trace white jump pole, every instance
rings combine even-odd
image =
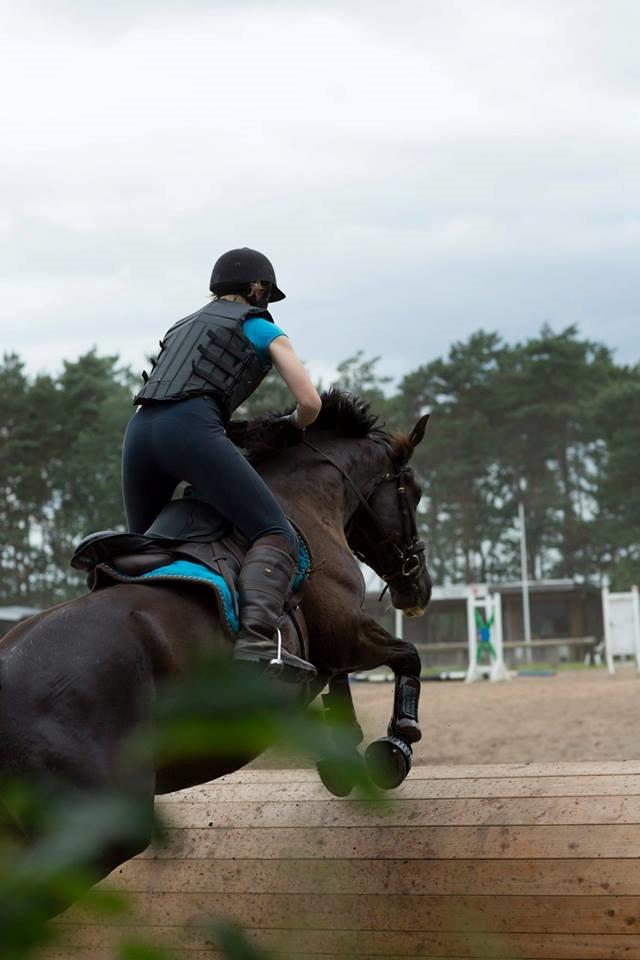
[[[491,666],[490,680],[494,682],[508,680],[508,675],[504,660],[503,633],[502,610],[502,597],[500,593],[496,591],[493,595],[494,636],[493,643],[496,657]]]
[[[504,661],[502,610],[501,596],[498,592],[490,593],[487,586],[472,588],[468,588],[467,599],[468,655],[469,659],[465,680],[469,684],[481,678],[487,673],[491,682],[508,680],[508,675]],[[483,610],[486,624],[491,624],[491,643],[496,656],[491,658],[490,664],[479,665],[477,661],[478,657],[478,626],[476,622],[476,610]]]
[[[528,663],[533,663],[533,655],[531,643],[531,628],[529,594],[527,549],[524,505],[521,500],[518,505],[520,532],[521,571],[524,636],[526,659]]]
[[[603,625],[604,629],[605,649],[605,657],[607,669],[610,675],[614,675],[615,669],[614,660],[612,652],[612,647],[611,632],[609,620],[610,601],[609,598],[609,590],[608,586],[603,586],[602,591]]]
[[[470,683],[477,679],[477,656],[478,652],[477,643],[477,630],[475,618],[475,597],[472,587],[467,587],[467,619],[468,641],[468,667],[465,682]]]

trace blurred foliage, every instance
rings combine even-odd
[[[428,362],[407,374],[395,387],[379,370],[379,358],[367,358],[360,352],[338,364],[334,384],[365,397],[391,428],[409,430],[426,409],[434,414],[426,439],[416,452],[415,463],[425,493],[420,519],[435,582],[472,582],[519,578],[517,500],[525,503],[530,570],[534,577],[583,577],[598,581],[606,574],[614,587],[625,588],[640,579],[640,496],[638,452],[640,448],[640,368],[616,364],[607,346],[581,338],[574,326],[557,333],[545,326],[536,337],[510,346],[495,333],[479,331],[451,347],[448,355]],[[4,535],[0,544],[0,603],[44,606],[81,592],[82,584],[67,566],[73,542],[90,531],[124,526],[119,480],[122,436],[131,413],[135,379],[114,357],[98,357],[94,351],[66,364],[60,376],[27,377],[19,357],[8,355],[0,367],[0,525]],[[289,391],[273,371],[238,415],[242,417],[293,407]]]
[[[37,960],[42,947],[53,944],[64,935],[59,926],[49,924],[47,919],[83,896],[83,908],[99,920],[109,914],[125,919],[132,908],[124,892],[111,893],[100,888],[86,892],[96,878],[94,865],[103,850],[114,847],[143,849],[152,833],[158,846],[164,842],[163,824],[156,819],[147,797],[136,797],[124,792],[80,790],[61,780],[38,783],[15,776],[0,780],[0,960]],[[173,681],[159,692],[153,724],[147,730],[138,730],[122,748],[119,758],[121,769],[129,769],[133,757],[143,762],[152,754],[157,767],[219,757],[251,758],[270,745],[305,752],[312,760],[323,759],[339,764],[343,774],[355,785],[355,796],[378,813],[383,801],[366,774],[364,765],[352,745],[348,714],[343,716],[333,710],[330,716],[317,709],[301,709],[297,686],[277,683],[224,657],[204,653],[181,678]],[[229,960],[266,960],[267,954],[254,948],[239,930],[212,916],[206,928]],[[131,920],[113,957],[122,960],[175,960],[172,950],[131,937]],[[119,781],[117,764],[112,780]]]

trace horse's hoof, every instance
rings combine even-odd
[[[382,789],[388,790],[395,789],[405,780],[410,771],[412,763],[412,750],[410,745],[400,738],[393,736],[387,736],[371,743],[364,754],[368,772],[373,782]]]
[[[353,758],[349,757],[343,760],[336,757],[325,758],[317,761],[316,766],[317,771],[323,784],[330,793],[338,797],[346,797],[351,793],[355,785],[355,780],[353,768],[353,763],[362,760],[356,752]]]

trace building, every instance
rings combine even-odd
[[[30,617],[40,612],[39,609],[25,606],[6,606],[0,608],[0,637],[7,633],[17,623]]]
[[[525,650],[521,582],[490,583],[490,589],[500,594],[502,603],[503,641],[505,660],[508,666],[517,667],[529,662],[554,663],[583,660],[587,651],[602,640],[604,632],[600,588],[571,580],[530,581],[529,594],[532,643],[530,651]],[[364,571],[367,588],[366,609],[391,632],[415,643],[420,651],[424,667],[463,669],[468,662],[467,619],[467,597],[469,588],[465,585],[434,587],[431,601],[424,616],[415,620],[400,618],[391,608],[388,600],[378,604],[377,599],[383,584],[371,571]]]

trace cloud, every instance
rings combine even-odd
[[[633,264],[640,227],[640,133],[630,119],[637,112],[639,71],[630,40],[640,23],[640,8],[634,3],[467,2],[311,3],[113,3],[5,2],[0,81],[9,94],[0,103],[0,118],[7,145],[0,160],[0,318],[5,346],[19,350],[35,370],[96,344],[139,366],[169,324],[204,302],[211,263],[223,249],[248,243],[270,254],[289,298],[278,310],[302,355],[323,370],[359,347],[377,354],[394,374],[427,360],[478,326],[497,328],[509,339],[535,332],[546,319],[562,326],[575,321],[587,335],[604,338],[630,360],[638,356],[631,334],[640,313]]]

